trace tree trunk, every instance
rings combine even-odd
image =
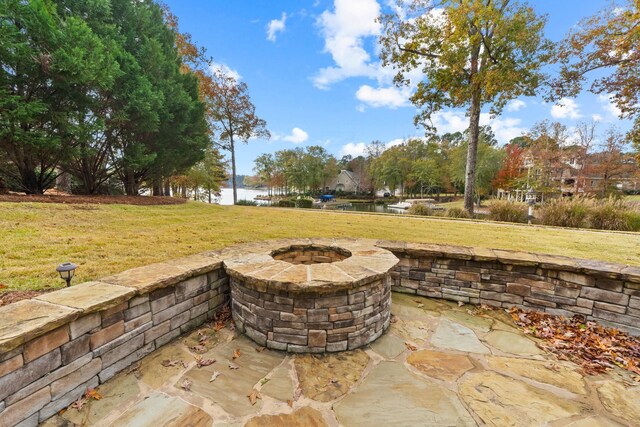
[[[171,187],[170,180],[169,178],[165,178],[164,181],[164,195],[167,196],[171,196]]]
[[[466,166],[464,197],[464,209],[473,215],[474,211],[475,181],[478,145],[479,133],[480,129],[479,125],[481,108],[479,88],[473,93],[470,111],[469,137]]]
[[[152,185],[152,195],[155,196],[163,196],[162,188],[160,179],[157,179],[157,178],[153,180]]]
[[[233,199],[234,206],[237,202],[237,197],[236,174],[236,170],[235,151],[233,137],[232,135],[230,138],[230,147],[232,163],[232,177]]]

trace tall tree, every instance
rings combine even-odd
[[[401,3],[394,13],[381,16],[384,32],[380,39],[382,46],[381,56],[384,65],[394,65],[399,70],[394,80],[398,86],[410,84],[410,72],[418,68],[425,76],[410,99],[421,110],[415,119],[415,124],[422,124],[429,131],[433,131],[431,119],[433,113],[445,107],[467,108],[469,119],[468,149],[466,162],[464,207],[472,214],[473,208],[480,116],[483,106],[489,106],[493,115],[499,114],[507,101],[522,95],[533,96],[543,77],[539,68],[545,63],[550,45],[542,35],[546,19],[537,15],[532,8],[515,0],[443,0],[436,2],[429,0],[415,0]]]
[[[59,172],[57,167],[70,153],[77,141],[75,136],[84,131],[85,122],[79,119],[77,111],[84,111],[96,92],[110,85],[118,73],[117,64],[100,39],[81,17],[59,15],[52,0],[35,0],[27,2],[16,0],[0,1],[0,149],[12,163],[13,181],[26,193],[41,193],[53,184]]]
[[[590,77],[595,77],[590,82],[589,90],[594,93],[612,96],[612,100],[620,111],[620,117],[636,119],[632,135],[633,139],[640,150],[640,74],[638,70],[640,66],[640,0],[626,0],[623,7],[614,3],[595,15],[585,19],[573,30],[568,35],[556,51],[556,59],[561,65],[560,76],[552,82],[552,98],[558,98],[577,95]]]
[[[213,77],[214,92],[206,97],[205,101],[210,112],[210,117],[212,124],[216,129],[217,137],[222,148],[229,151],[231,155],[233,198],[235,205],[237,198],[235,145],[237,142],[246,143],[253,137],[270,139],[270,134],[266,127],[266,121],[256,116],[255,107],[250,98],[247,84],[243,82],[238,82],[234,77],[227,75],[220,70],[215,70]]]

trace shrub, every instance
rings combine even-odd
[[[640,231],[640,212],[634,211],[629,211],[626,213],[627,219],[628,229],[631,231]]]
[[[489,219],[496,221],[523,223],[527,222],[527,204],[511,202],[504,200],[498,200],[493,202],[489,208]]]
[[[295,202],[295,207],[300,208],[312,208],[313,204],[313,200],[311,199],[297,199]]]
[[[431,216],[434,214],[433,209],[430,208],[426,206],[418,204],[414,204],[408,209],[408,213],[412,215]]]
[[[629,217],[629,208],[620,200],[610,198],[598,202],[591,208],[589,215],[589,223],[591,228],[606,230],[614,230],[625,231],[630,230]]]
[[[290,200],[279,200],[278,203],[278,207],[295,207],[295,202]]]
[[[257,206],[258,204],[256,201],[252,200],[239,200],[234,204],[241,206]]]
[[[452,207],[447,210],[446,215],[447,217],[454,218],[471,218],[469,212],[462,208],[456,207]]]
[[[589,211],[589,203],[584,199],[578,197],[573,199],[555,199],[545,203],[538,209],[538,218],[541,224],[554,226],[580,228],[585,227]]]

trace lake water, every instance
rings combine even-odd
[[[399,214],[400,213],[406,213],[406,210],[391,209],[384,205],[369,203],[354,203],[349,206],[342,207],[334,210],[366,212],[389,213]],[[237,190],[238,200],[254,200],[255,197],[259,195],[266,195],[268,194],[266,190],[258,190],[254,189],[238,188]],[[233,205],[233,192],[231,188],[223,188],[221,191],[221,196],[218,200],[219,204],[224,205]],[[265,201],[256,201],[260,204],[269,204]],[[314,206],[314,208],[320,208],[320,206]]]

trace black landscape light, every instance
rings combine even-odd
[[[70,262],[66,262],[59,265],[56,269],[62,279],[66,281],[68,288],[70,285],[71,279],[73,278],[75,271],[77,267],[76,265]]]

